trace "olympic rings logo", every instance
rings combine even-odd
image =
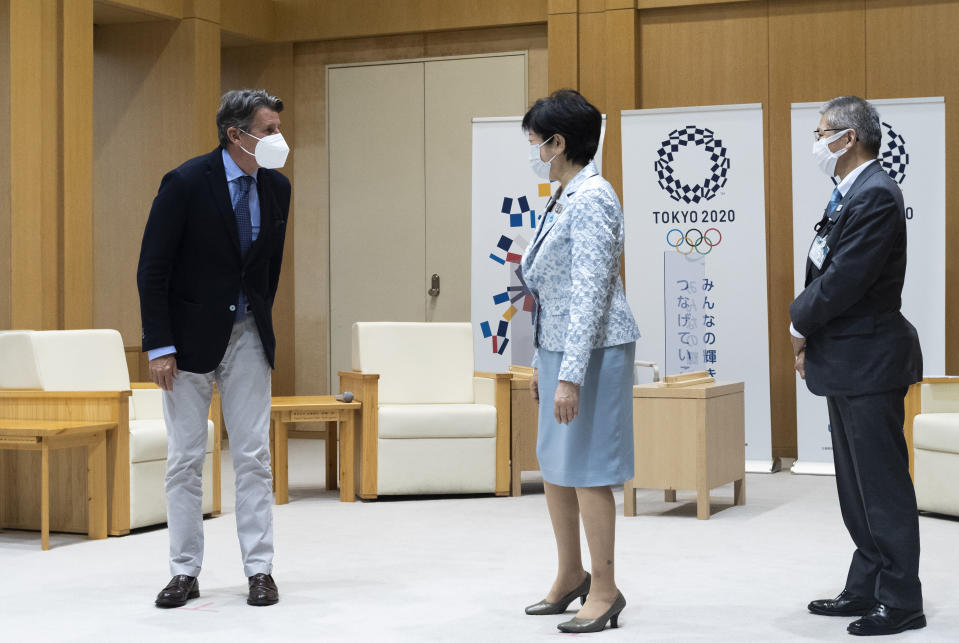
[[[722,233],[715,226],[707,229],[703,232],[696,228],[691,228],[685,234],[680,230],[676,228],[671,229],[667,232],[666,239],[667,243],[674,248],[679,254],[688,255],[694,251],[698,254],[703,256],[707,255],[717,246],[722,242]],[[708,248],[704,251],[700,248],[704,245]],[[713,237],[708,236],[712,232],[714,233]],[[684,247],[688,247],[688,250],[683,250]],[[680,235],[677,237],[673,233]]]

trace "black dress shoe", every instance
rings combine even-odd
[[[847,630],[850,634],[862,636],[871,636],[896,634],[908,630],[925,628],[927,622],[922,610],[915,611],[890,607],[878,602],[869,613],[848,626]]]
[[[279,599],[278,589],[271,575],[267,574],[257,574],[249,578],[249,594],[247,604],[253,606],[266,606],[276,604]]]
[[[181,607],[186,604],[188,600],[200,597],[198,581],[196,577],[185,575],[175,575],[165,588],[158,595],[154,605],[160,608],[172,608]]]
[[[811,613],[828,616],[865,616],[877,603],[874,598],[859,597],[844,590],[834,599],[815,600],[808,604],[808,609]]]

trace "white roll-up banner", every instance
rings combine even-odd
[[[658,362],[665,375],[706,370],[719,381],[742,381],[745,386],[746,455],[748,471],[771,471],[771,442],[763,135],[763,112],[760,104],[623,111],[622,118],[623,177],[626,230],[625,267],[627,296],[643,335],[637,344],[636,359]]]

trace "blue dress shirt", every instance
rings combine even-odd
[[[225,149],[222,149],[222,157],[232,206],[235,209],[240,190],[238,179],[245,174]],[[257,190],[252,188],[249,192],[249,204],[252,228],[252,241],[256,241],[260,229],[261,217]],[[175,346],[168,346],[147,351],[149,360],[176,352]],[[239,318],[245,315],[247,304],[246,298],[241,289],[239,294],[237,308]],[[256,186],[256,173],[251,175]]]

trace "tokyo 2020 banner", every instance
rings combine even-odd
[[[523,287],[517,275],[521,259],[534,235],[551,192],[557,185],[539,179],[529,167],[529,141],[521,127],[522,117],[473,118],[471,262],[471,318],[474,336],[474,365],[476,370],[487,372],[504,372],[512,365],[531,365],[533,352],[532,313],[533,298]],[[601,135],[596,161],[601,170],[603,139]],[[602,133],[606,134],[604,117]]]
[[[627,297],[644,336],[637,342],[636,359],[658,362],[664,375],[706,370],[718,380],[745,382],[746,448],[747,470],[768,472],[772,469],[771,444],[763,142],[763,116],[760,104],[623,111],[622,116],[623,175],[626,243],[625,264]]]
[[[902,313],[917,329],[922,349],[925,376],[943,375],[945,370],[945,108],[943,97],[870,101],[879,111],[883,136],[878,163],[899,184],[904,196],[907,222],[907,269],[902,300]],[[821,103],[793,103],[791,113],[793,211],[794,233],[794,285],[796,293],[803,290],[806,260],[814,235],[813,226],[819,221],[836,183],[820,171],[812,156],[813,132],[819,124]],[[797,376],[797,421],[798,457],[792,468],[793,473],[834,475],[830,429],[825,398],[813,396]]]

